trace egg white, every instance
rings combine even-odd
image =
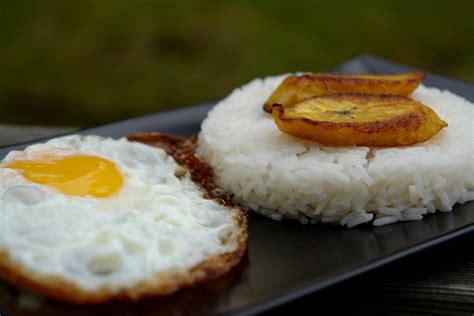
[[[182,168],[163,150],[123,139],[116,140],[94,136],[82,136],[75,135],[53,139],[43,144],[32,145],[21,152],[10,152],[2,163],[43,153],[68,154],[72,153],[101,156],[114,162],[124,177],[124,184],[117,193],[105,198],[79,197],[64,195],[47,186],[30,182],[22,176],[20,171],[0,167],[0,250],[6,253],[16,262],[31,272],[46,276],[57,276],[72,282],[84,290],[92,291],[104,287],[114,290],[132,286],[151,277],[157,273],[171,269],[187,269],[204,260],[209,256],[235,250],[236,244],[221,242],[226,235],[233,230],[234,221],[226,208],[211,200],[203,198],[203,192],[190,179],[189,172],[182,176]]]

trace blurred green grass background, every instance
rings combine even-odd
[[[291,71],[320,71],[329,69],[358,53],[364,52],[468,81],[474,81],[474,1],[312,1],[85,1],[15,1],[5,0],[0,3],[0,70],[0,123],[88,126],[193,104],[223,97],[236,87],[254,78]]]

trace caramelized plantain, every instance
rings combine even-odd
[[[345,93],[391,94],[405,96],[409,96],[426,76],[423,72],[419,72],[394,75],[379,75],[371,74],[349,75],[344,75],[324,73],[316,73],[308,75],[296,76],[289,76],[281,83],[264,104],[264,110],[270,112],[274,103],[283,105],[284,107],[293,105],[311,97],[330,94]]]
[[[287,108],[278,104],[274,104],[272,114],[277,125],[281,131],[294,136],[315,141],[324,145],[333,146],[367,146],[386,147],[410,145],[430,139],[447,125],[433,110],[420,102],[404,96],[361,94],[336,94],[313,97]]]

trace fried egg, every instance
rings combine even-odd
[[[95,303],[117,298],[134,299],[146,296],[171,293],[180,287],[208,277],[205,271],[198,270],[200,265],[238,250],[244,228],[237,226],[239,213],[205,197],[203,190],[191,180],[190,174],[162,149],[123,139],[116,140],[97,136],[82,136],[74,135],[53,139],[43,144],[30,145],[23,151],[11,151],[0,164],[0,274],[12,282],[65,301],[77,303]]]

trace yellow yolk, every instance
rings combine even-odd
[[[89,195],[100,198],[109,196],[115,193],[123,185],[123,177],[114,163],[101,157],[93,156],[73,155],[69,156],[57,157],[49,155],[50,156],[41,156],[39,159],[14,161],[6,164],[4,167],[21,170],[25,178],[33,182],[50,186],[55,188],[64,194],[76,196],[87,196]]]

